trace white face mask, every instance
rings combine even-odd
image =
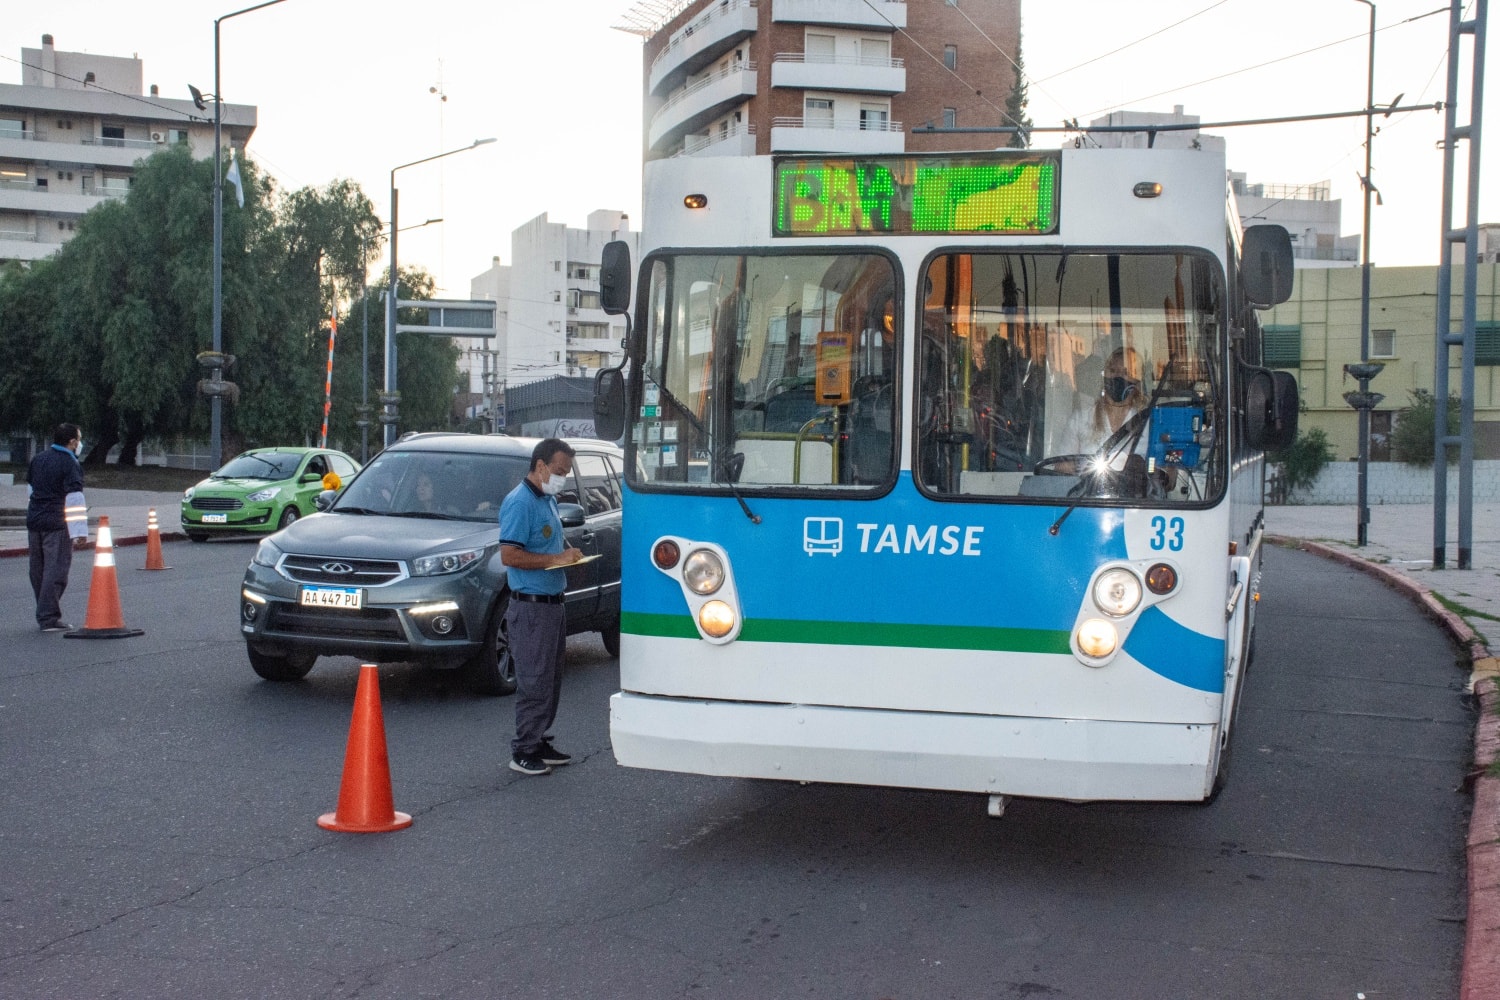
[[[80,438],[74,450],[76,455],[81,457],[83,453],[85,445],[81,438]]]
[[[563,489],[566,484],[566,477],[555,474],[551,474],[548,479],[542,486],[542,490],[545,495],[552,496],[558,495]]]

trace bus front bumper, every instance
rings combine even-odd
[[[1211,725],[1030,718],[680,699],[620,692],[611,697],[611,738],[617,761],[624,766],[709,775],[918,788],[1072,800],[1202,801],[1211,790],[1219,727]]]

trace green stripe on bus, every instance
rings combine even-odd
[[[753,619],[746,622],[739,638],[746,641],[786,643],[957,649],[1070,655],[1069,634],[1063,631],[975,626],[931,626],[908,624]],[[698,638],[698,632],[688,616],[624,612],[621,617],[621,631],[632,634],[673,638]]]

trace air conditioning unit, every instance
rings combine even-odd
[[[151,141],[158,143],[164,143],[167,137],[165,132],[151,132]]]

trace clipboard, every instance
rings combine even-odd
[[[571,563],[548,567],[549,570],[559,570],[581,565],[594,561],[600,558],[600,554],[588,554]]]

